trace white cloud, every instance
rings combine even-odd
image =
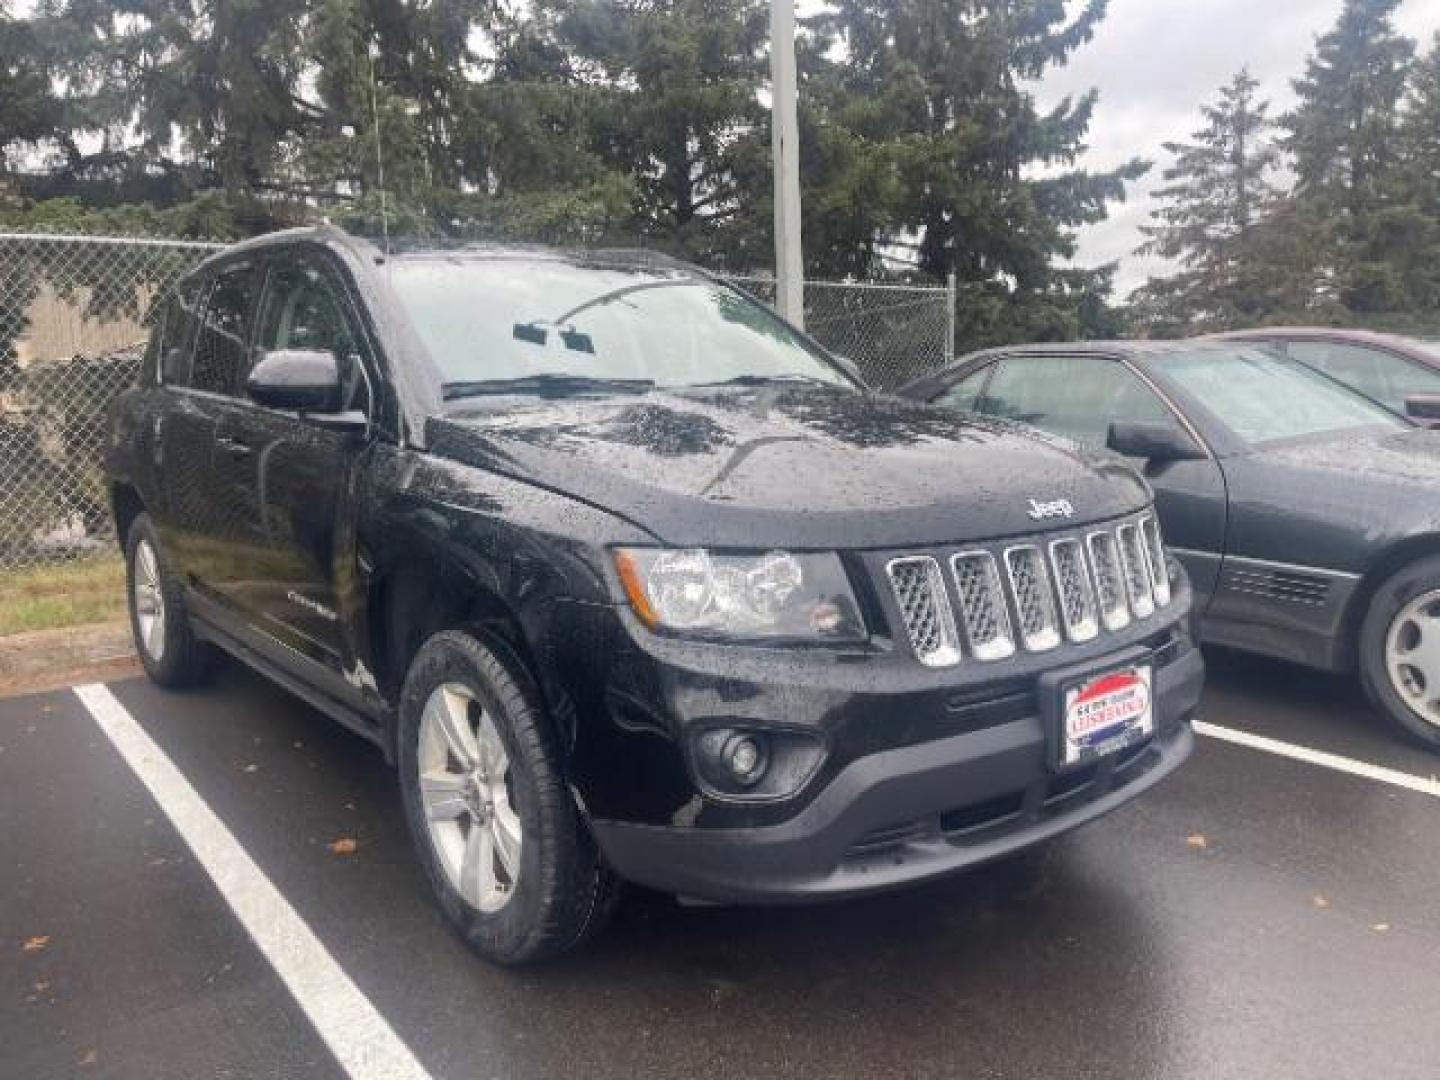
[[[1301,73],[1316,37],[1332,26],[1340,11],[1341,0],[1112,0],[1109,13],[1097,30],[1094,41],[1074,55],[1070,64],[1047,74],[1036,94],[1042,106],[1093,87],[1101,92],[1082,165],[1096,169],[1108,168],[1137,156],[1155,161],[1151,174],[1130,189],[1129,201],[1113,208],[1110,219],[1082,232],[1077,262],[1090,266],[1120,260],[1119,289],[1122,295],[1152,273],[1165,271],[1165,263],[1133,256],[1152,205],[1149,197],[1167,163],[1161,143],[1186,138],[1198,124],[1198,110],[1240,67],[1248,65],[1277,116],[1294,101],[1290,81]],[[1396,16],[1400,29],[1427,47],[1440,28],[1440,0],[1406,0]]]

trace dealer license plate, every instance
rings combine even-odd
[[[1058,763],[1062,768],[1117,751],[1146,739],[1154,732],[1152,668],[1147,663],[1115,669],[1071,684],[1064,690],[1062,737]]]

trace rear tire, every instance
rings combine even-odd
[[[1372,703],[1407,737],[1433,751],[1440,751],[1440,557],[1422,558],[1396,572],[1379,587],[1372,598],[1360,632],[1358,664],[1364,688]]]
[[[132,634],[136,651],[149,678],[159,685],[169,688],[190,687],[202,682],[213,672],[215,656],[213,649],[197,638],[192,629],[184,603],[183,589],[162,550],[148,513],[135,517],[126,539],[127,591]]]
[[[533,679],[507,654],[468,634],[447,630],[427,640],[411,664],[400,699],[398,755],[403,804],[414,844],[443,912],[473,950],[496,964],[520,965],[562,953],[601,930],[616,906],[620,882],[606,867],[573,802],[562,771],[558,744]]]

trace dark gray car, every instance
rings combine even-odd
[[[1440,433],[1419,429],[1303,364],[1239,343],[1147,343],[1123,342],[1011,347],[974,354],[901,390],[904,396],[1028,423],[1091,447],[1106,446],[1134,461],[1152,483],[1170,547],[1191,573],[1204,640],[1330,670],[1358,672],[1371,698],[1401,729],[1440,750]]]

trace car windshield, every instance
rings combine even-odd
[[[803,380],[854,388],[854,384],[820,350],[761,305],[733,289],[682,268],[628,267],[559,259],[425,255],[392,259],[389,279],[441,373],[447,398],[503,392],[544,393],[634,392],[648,388]]]
[[[1324,375],[1295,362],[1253,349],[1195,351],[1165,357],[1161,370],[1246,443],[1256,443],[1371,426],[1407,427],[1402,420]]]

